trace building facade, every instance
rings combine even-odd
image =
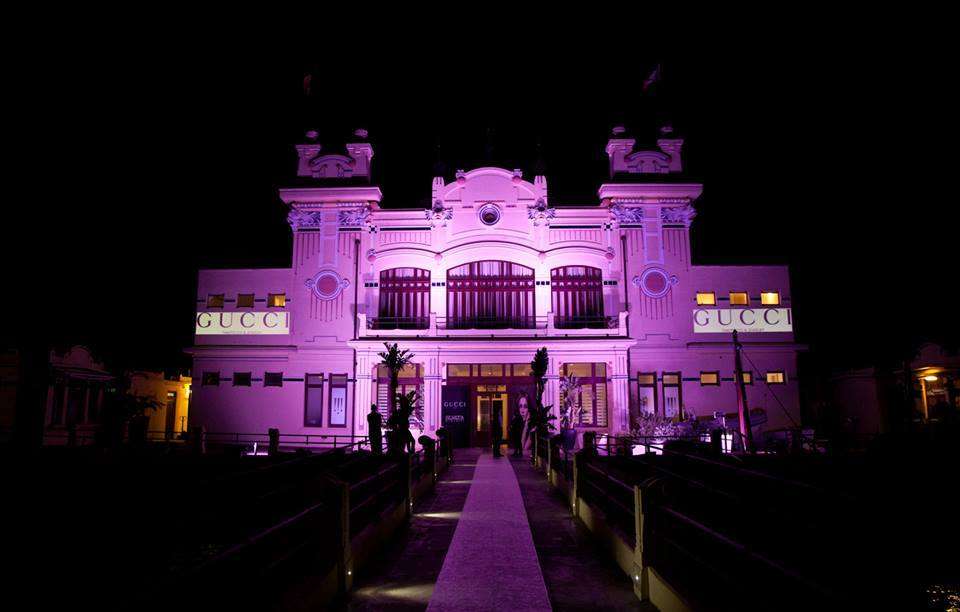
[[[387,409],[386,373],[378,365],[385,341],[413,351],[415,361],[401,376],[402,390],[419,390],[418,424],[427,434],[445,425],[460,444],[485,444],[495,410],[506,416],[534,393],[528,366],[537,348],[548,347],[550,360],[544,403],[558,406],[560,377],[575,374],[580,382],[578,430],[606,433],[628,432],[641,413],[697,417],[737,411],[731,331],[737,329],[744,347],[747,397],[757,431],[785,427],[800,419],[788,268],[781,266],[697,266],[691,261],[690,228],[703,185],[684,179],[681,138],[661,137],[655,150],[639,150],[620,128],[608,142],[609,180],[598,186],[597,200],[581,205],[552,202],[544,175],[527,180],[520,170],[485,167],[432,179],[432,208],[381,208],[381,191],[371,180],[372,146],[366,142],[347,144],[345,154],[326,154],[314,139],[298,146],[298,176],[293,186],[279,190],[293,234],[292,266],[279,269],[200,270],[198,282],[193,393],[190,422],[209,431],[365,434],[371,404]]]

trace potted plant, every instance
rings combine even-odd
[[[528,408],[529,412],[526,435],[527,439],[531,443],[538,434],[544,436],[549,435],[550,430],[556,429],[552,422],[556,419],[555,415],[551,414],[552,406],[544,406],[542,400],[545,387],[545,380],[549,365],[548,349],[544,347],[537,351],[531,363],[531,376],[535,379],[536,389],[533,405]],[[531,457],[535,461],[537,457]]]
[[[559,384],[562,401],[560,409],[560,417],[561,437],[564,450],[572,451],[576,444],[576,424],[580,422],[580,418],[582,411],[582,405],[580,401],[581,389],[581,384],[575,375],[565,375],[560,378]]]

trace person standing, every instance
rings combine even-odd
[[[493,457],[501,457],[501,448],[503,432],[502,431],[502,418],[499,410],[494,410],[493,413],[491,423],[491,433],[493,448]]]
[[[510,443],[514,450],[513,456],[518,457],[522,457],[522,439],[525,422],[518,409],[514,414],[509,427]]]
[[[371,404],[370,411],[367,416],[369,430],[369,439],[372,453],[379,456],[382,452],[382,417],[378,411],[376,404]]]

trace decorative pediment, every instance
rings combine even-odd
[[[670,172],[670,156],[656,151],[641,151],[630,154],[624,158],[626,172],[633,173],[666,173]]]

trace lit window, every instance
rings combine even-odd
[[[282,387],[283,376],[282,372],[265,372],[264,377],[264,387]]]
[[[767,384],[785,384],[785,373],[782,371],[772,371],[766,373],[766,380]]]
[[[752,373],[753,372],[747,371],[743,371],[742,374],[743,383],[747,385],[751,385],[753,384]]]
[[[279,293],[277,294],[268,294],[268,307],[276,307],[280,308],[285,307],[285,293]]]
[[[710,372],[700,372],[700,385],[711,385],[716,386],[720,384],[719,372],[714,371]]]
[[[748,305],[749,301],[748,298],[748,294],[745,292],[730,292],[729,296],[730,304],[733,305]]]
[[[662,377],[662,382],[663,386],[678,386],[680,383],[680,373],[664,373]]]
[[[448,377],[470,377],[470,364],[448,364]]]
[[[761,292],[761,305],[780,305],[780,296],[779,292]]]
[[[202,386],[218,386],[220,377],[219,372],[203,372],[202,377]]]
[[[697,292],[696,297],[696,301],[698,305],[716,305],[716,298],[714,292]]]
[[[233,386],[251,386],[251,372],[234,372],[233,377]]]
[[[237,308],[254,308],[254,294],[238,294],[237,299]]]
[[[223,308],[224,304],[224,294],[209,294],[207,301],[207,308]]]
[[[656,379],[656,373],[638,373],[638,383],[643,386],[651,386],[655,385]]]

